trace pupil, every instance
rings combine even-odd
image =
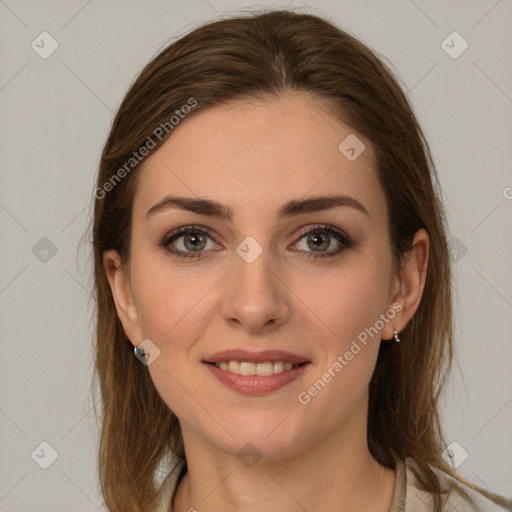
[[[312,236],[311,240],[314,240],[313,244],[314,243],[316,247],[321,247],[323,243],[325,246],[325,238],[323,241],[321,237],[325,235],[321,234],[318,234],[318,233],[313,235]]]
[[[200,238],[202,235],[195,233],[197,234],[189,235],[186,238],[186,242],[191,243],[193,248],[198,248],[198,243],[200,246],[201,242]]]

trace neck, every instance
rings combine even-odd
[[[173,512],[184,512],[195,509],[199,512],[205,512],[222,510],[228,512],[269,512],[286,510],[292,512],[318,512],[328,510],[351,512],[363,510],[370,512],[388,512],[392,500],[395,472],[383,467],[372,458],[367,448],[366,429],[356,429],[346,424],[345,427],[312,443],[306,448],[279,459],[260,459],[253,465],[245,466],[237,456],[221,451],[185,430],[183,432],[187,458],[188,471],[178,486],[173,505]]]

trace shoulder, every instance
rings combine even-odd
[[[436,468],[433,468],[440,479],[443,487],[451,488],[446,503],[446,512],[504,512],[512,508],[506,508],[495,503],[483,495],[444,472]],[[433,499],[431,494],[419,489],[417,480],[412,469],[416,464],[415,460],[411,458],[405,458],[406,489],[404,512],[431,512],[433,509]]]
[[[395,486],[395,494],[391,511],[410,512],[432,512],[433,508],[432,494],[419,489],[417,480],[412,469],[417,463],[411,458],[406,458],[404,462],[399,463],[397,467],[397,480]],[[512,507],[508,508],[503,507],[493,502],[484,496],[440,470],[434,468],[440,479],[443,487],[453,486],[449,494],[445,508],[446,512],[501,512],[512,511]],[[184,467],[184,460],[179,460],[164,479],[154,500],[151,512],[172,512],[171,503]]]

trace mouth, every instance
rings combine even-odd
[[[243,349],[236,349],[219,352],[206,358],[202,362],[216,380],[222,384],[243,395],[267,395],[291,384],[302,377],[312,363],[308,359],[297,354],[280,350],[265,350],[261,352],[253,352]]]
[[[273,392],[291,383],[300,377],[313,362],[294,353],[275,350],[269,350],[256,353],[241,349],[221,352],[206,358],[202,363],[220,383],[239,393],[249,395],[261,395]]]
[[[211,362],[205,361],[205,363],[216,367],[236,375],[266,377],[295,369],[308,364],[310,362],[295,363],[288,361],[268,361],[256,363],[248,361],[244,361],[230,360],[232,361]]]

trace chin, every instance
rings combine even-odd
[[[243,418],[239,417],[235,419],[224,416],[226,420],[222,425],[225,429],[219,427],[211,430],[212,423],[209,421],[208,432],[203,431],[202,436],[205,442],[214,446],[221,451],[241,459],[247,456],[272,460],[282,459],[294,455],[305,441],[305,432],[301,432],[298,425],[296,425],[292,414],[287,418],[288,412],[284,412],[279,416],[274,413],[259,413],[252,415],[242,414]]]

